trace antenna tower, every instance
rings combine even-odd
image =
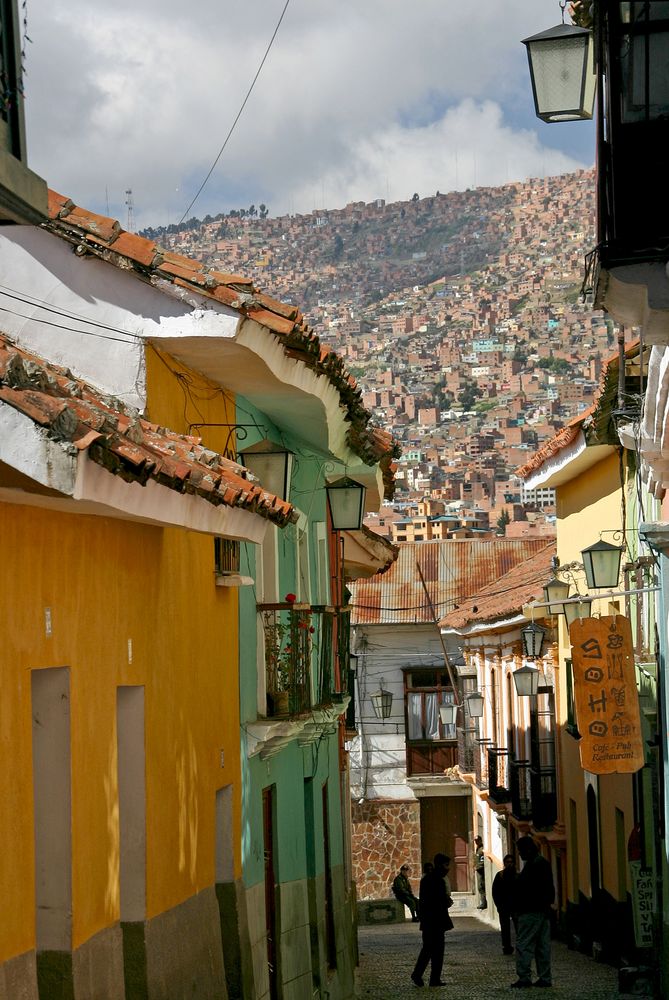
[[[134,211],[133,194],[132,189],[126,189],[125,193],[126,197],[125,204],[127,208],[127,224],[126,229],[130,232],[134,232]]]

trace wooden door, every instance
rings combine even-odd
[[[449,877],[452,891],[467,892],[471,890],[470,881],[468,847],[468,832],[471,826],[469,799],[465,797],[438,796],[440,797],[421,797],[420,802],[421,844],[421,855],[423,860],[432,860],[434,853],[442,852],[451,858]]]
[[[263,790],[263,825],[264,849],[265,905],[267,956],[270,1000],[278,1000],[278,950],[276,936],[276,888],[274,818],[273,787],[269,787]]]

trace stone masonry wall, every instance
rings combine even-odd
[[[392,896],[391,884],[402,864],[408,864],[412,867],[409,877],[413,891],[417,896],[422,872],[422,861],[420,851],[420,809],[418,801],[394,801],[372,800],[352,804],[352,840],[353,874],[359,900],[372,899],[386,899]]]

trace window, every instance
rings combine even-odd
[[[567,701],[567,723],[566,728],[567,732],[575,738],[580,739],[576,718],[574,692],[572,659],[565,659],[566,677]]]
[[[440,720],[439,708],[441,704],[453,703],[454,695],[447,674],[439,671],[432,670],[428,671],[414,671],[407,675],[407,737],[409,741],[431,740],[456,740],[456,725],[444,726]]]
[[[240,571],[240,542],[222,537],[214,537],[215,572],[220,575],[227,574],[238,574]]]

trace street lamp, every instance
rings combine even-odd
[[[363,485],[348,477],[344,477],[326,485],[326,490],[333,529],[337,531],[348,530],[359,530],[362,524],[366,489]]]
[[[612,589],[618,585],[620,573],[620,566],[623,548],[601,540],[584,549],[581,553],[588,587],[599,589]]]
[[[546,630],[532,621],[528,626],[521,630],[521,637],[525,654],[528,658],[533,660],[540,657],[546,632]]]
[[[543,121],[549,123],[592,119],[596,79],[594,68],[594,51],[592,31],[563,23],[522,40],[526,44],[536,115]]]
[[[457,712],[460,706],[454,702],[449,703],[443,703],[439,706],[440,720],[444,726],[450,726],[455,725],[457,717]]]
[[[592,602],[587,595],[583,595],[583,598],[577,602],[564,604],[564,611],[567,627],[568,629],[575,620],[591,617]]]
[[[259,481],[266,490],[285,501],[289,500],[293,453],[268,439],[263,440],[246,448],[238,454],[241,462]]]
[[[557,577],[553,577],[543,588],[545,602],[548,606],[548,612],[552,615],[564,614],[564,600],[569,597],[570,583],[561,580]]]
[[[391,714],[393,697],[391,692],[383,688],[384,680],[382,677],[379,690],[371,694],[370,698],[376,717],[381,720],[389,718]]]
[[[466,699],[470,718],[480,718],[483,716],[484,708],[484,700],[483,695],[478,690],[469,694]]]
[[[514,671],[513,675],[518,697],[530,697],[536,695],[538,691],[540,672],[534,664],[528,664]]]

